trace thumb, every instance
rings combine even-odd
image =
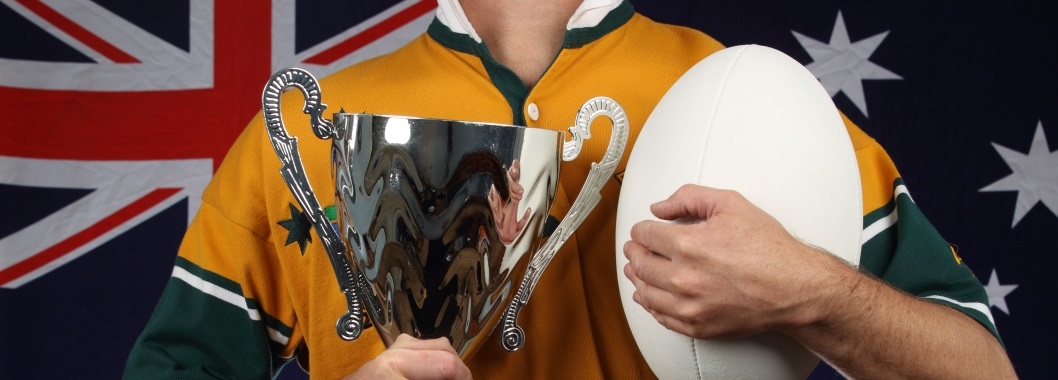
[[[664,220],[691,219],[707,219],[717,214],[721,211],[727,191],[699,185],[688,184],[682,186],[665,200],[652,204],[650,208],[652,213],[657,217]]]

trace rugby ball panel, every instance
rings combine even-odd
[[[783,335],[769,333],[742,339],[720,340],[698,340],[667,330],[630,298],[635,287],[623,276],[623,267],[627,262],[622,249],[633,223],[654,218],[648,205],[666,198],[685,183],[735,190],[780,221],[787,230],[805,242],[824,249],[855,265],[859,262],[862,200],[858,167],[850,138],[827,92],[801,64],[775,49],[753,45],[730,47],[713,54],[691,68],[670,88],[647,120],[631,152],[626,168],[617,211],[617,270],[624,311],[641,352],[659,378],[804,378],[819,361],[814,355]]]

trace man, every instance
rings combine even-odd
[[[377,378],[382,377],[479,378],[651,378],[623,317],[613,269],[614,216],[621,183],[611,179],[601,191],[603,200],[548,267],[520,320],[528,335],[526,346],[513,354],[488,343],[464,364],[444,340],[416,340],[403,335],[387,350],[371,330],[354,342],[341,341],[334,332],[334,320],[346,310],[322,246],[294,233],[299,211],[278,173],[279,168],[259,115],[238,140],[203,197],[203,205],[189,229],[165,294],[128,361],[127,377],[268,377],[293,356],[317,378]],[[652,208],[659,218],[701,220],[689,225],[638,223],[624,253],[631,260],[624,273],[637,285],[636,299],[666,327],[699,338],[742,336],[772,329],[787,334],[852,377],[1013,378],[1014,374],[987,311],[983,289],[905,195],[896,170],[879,145],[846,120],[859,162],[864,190],[865,221],[897,211],[901,219],[863,246],[862,267],[911,294],[905,294],[791,237],[776,221],[730,191],[688,186]],[[686,69],[724,46],[697,31],[655,23],[634,12],[629,3],[617,0],[440,0],[437,17],[427,33],[396,52],[343,70],[321,81],[326,103],[357,112],[468,120],[564,130],[583,101],[603,94],[623,104],[631,124],[630,145],[660,97]],[[552,214],[561,218],[579,189],[590,163],[605,149],[606,139],[591,139],[582,150],[585,159],[563,164],[561,185]],[[310,179],[317,186],[329,182],[329,142],[305,137],[299,141]],[[287,117],[288,129],[307,132],[307,118]],[[300,105],[293,99],[284,103],[285,115],[298,115]]]

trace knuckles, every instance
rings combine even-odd
[[[685,234],[684,235],[680,235],[675,238],[673,244],[677,252],[684,254],[694,252],[701,247],[701,242],[699,242],[697,236]]]
[[[453,355],[445,355],[442,359],[438,364],[439,368],[438,367],[439,371],[438,375],[443,378],[451,379],[454,378],[458,378],[460,373],[458,370],[460,364],[461,366],[460,360],[457,356]]]
[[[649,234],[650,224],[646,221],[641,221],[634,224],[630,230],[630,234],[632,241],[637,242],[643,242],[644,235]]]
[[[726,189],[716,189],[714,195],[718,203],[724,204],[739,203],[745,201],[745,197],[739,192],[734,190]]]
[[[697,291],[702,287],[701,280],[696,273],[681,270],[681,271],[672,274],[670,278],[671,284],[677,294],[687,296],[692,296],[700,292]]]
[[[683,322],[690,325],[695,326],[700,322],[703,322],[706,318],[703,308],[696,304],[692,303],[685,303],[676,309],[676,315],[672,316]]]
[[[682,185],[674,192],[673,197],[677,198],[689,196],[699,191],[701,187],[698,185],[688,183]]]

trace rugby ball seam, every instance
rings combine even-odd
[[[713,103],[711,112],[712,116],[706,125],[711,127],[715,123],[718,113],[716,112],[719,108],[725,92],[727,92],[727,85],[732,71],[737,63],[741,58],[746,49],[745,47],[738,47],[737,53],[727,66],[723,74],[716,99]],[[709,150],[709,145],[711,141],[708,129],[705,133],[703,144],[705,148],[701,150],[699,158],[697,161],[698,183],[700,183],[704,176],[705,164],[705,159],[706,155]],[[701,374],[703,369],[699,368],[699,374],[698,379],[702,379]],[[756,45],[748,45],[751,46],[758,46]]]

